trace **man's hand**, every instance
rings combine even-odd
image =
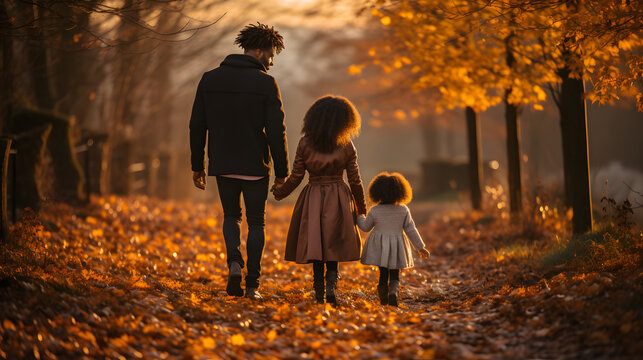
[[[431,257],[430,256],[430,252],[425,248],[423,248],[419,250],[420,257],[427,258]]]
[[[274,183],[275,184],[281,184],[285,183],[286,179],[285,177],[283,178],[275,178]]]
[[[274,182],[270,190],[272,192],[273,192],[275,187],[277,187],[277,186],[285,183],[286,179],[287,178],[275,178]]]
[[[193,179],[194,185],[198,188],[202,190],[205,190],[207,181],[206,180],[206,174],[204,170],[200,171],[194,171],[193,174]]]

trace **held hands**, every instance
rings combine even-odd
[[[206,174],[204,170],[200,171],[194,171],[193,174],[193,179],[194,185],[198,188],[205,191],[207,182],[206,178]]]
[[[429,258],[430,256],[430,252],[425,248],[421,248],[423,249],[418,250],[420,257],[425,258]]]
[[[271,189],[272,192],[276,186],[281,185],[286,182],[286,178],[275,178],[273,185]]]
[[[274,198],[279,201],[280,199],[281,201],[284,197],[277,196],[277,194],[275,194],[275,190],[285,183],[286,179],[287,178],[275,178],[274,182],[270,190],[273,194]]]

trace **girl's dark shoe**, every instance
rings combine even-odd
[[[388,287],[389,286],[385,285],[378,284],[377,288],[378,294],[380,301],[381,305],[387,305],[388,303]]]
[[[330,271],[330,270],[326,272],[326,302],[336,305],[337,303],[335,293],[338,276],[337,271]]]
[[[388,305],[390,305],[396,307],[398,306],[398,299],[400,284],[399,285],[399,280],[391,280],[389,284],[388,295]]]

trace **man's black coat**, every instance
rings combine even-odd
[[[270,157],[274,161],[275,175],[281,178],[288,176],[288,157],[283,108],[279,88],[274,78],[266,73],[265,67],[254,57],[247,55],[234,54],[226,57],[219,67],[204,74],[198,86],[189,126],[190,130],[191,164],[193,172],[204,170],[204,151],[207,133],[208,139],[208,155],[209,159],[208,172],[210,176],[231,174],[257,176],[270,176]]]

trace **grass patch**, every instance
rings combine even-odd
[[[558,246],[554,246],[542,259],[543,265],[548,266],[566,265],[571,269],[581,271],[615,271],[625,268],[641,268],[641,253],[643,249],[643,242],[640,235],[631,230],[609,225],[598,226],[597,231],[584,235],[570,237],[567,241],[562,241]]]
[[[495,253],[496,258],[503,258],[507,257],[516,258],[529,258],[533,257],[534,249],[532,245],[525,243],[515,243],[502,248],[498,249]]]

